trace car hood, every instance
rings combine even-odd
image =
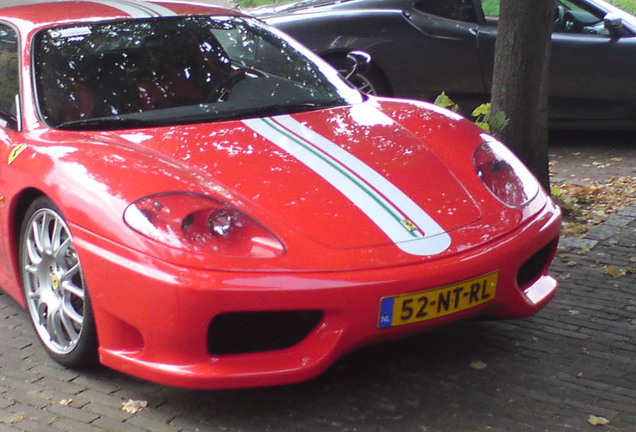
[[[352,10],[375,9],[402,9],[406,0],[302,0],[297,2],[292,2],[275,5],[269,5],[248,9],[244,11],[250,15],[262,18],[266,18],[272,16],[283,15],[295,13],[305,13],[326,10]]]
[[[270,5],[253,8],[248,9],[246,12],[252,16],[261,17],[265,17],[282,13],[290,13],[299,10],[331,5],[339,3],[342,3],[342,0],[303,0],[305,1],[291,2],[275,5]]]
[[[451,241],[449,232],[478,220],[481,214],[478,206],[452,172],[412,133],[368,102],[352,106],[260,119],[252,119],[236,122],[189,125],[157,129],[151,133],[127,134],[127,139],[135,141],[154,153],[158,151],[169,157],[178,159],[179,164],[193,170],[232,191],[243,210],[270,226],[273,219],[276,225],[297,231],[328,247],[353,249],[395,243],[404,252],[415,255],[436,255],[447,249]]]

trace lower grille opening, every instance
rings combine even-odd
[[[216,316],[211,322],[208,332],[208,352],[213,355],[224,355],[277,350],[293,346],[306,337],[322,319],[322,311],[303,311],[241,312],[226,313]]]
[[[544,271],[545,271],[554,255],[558,242],[558,238],[552,241],[547,245],[527,260],[520,268],[517,275],[517,286],[522,289],[539,278]]]

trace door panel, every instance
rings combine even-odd
[[[412,3],[404,12],[407,21],[417,32],[410,43],[409,48],[412,56],[409,66],[404,65],[404,69],[411,68],[419,74],[421,79],[411,80],[411,87],[400,89],[406,94],[419,93],[420,97],[431,98],[444,91],[451,94],[464,95],[484,94],[485,90],[484,81],[481,75],[481,69],[477,47],[477,17],[472,0],[424,0]]]
[[[555,31],[552,36],[552,49],[550,71],[550,117],[552,126],[563,126],[574,125],[586,122],[590,127],[613,124],[629,126],[630,121],[636,128],[636,87],[633,80],[636,75],[636,37],[630,36],[613,39],[606,35],[585,33],[582,26],[567,31]],[[496,27],[493,20],[486,20],[492,24],[481,25],[478,32],[478,43],[483,71],[488,89],[492,87],[492,80]],[[605,12],[596,10],[597,20],[601,20]]]

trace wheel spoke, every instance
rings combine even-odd
[[[83,323],[83,316],[75,310],[75,308],[71,302],[67,300],[63,302],[62,307],[62,313],[65,318],[67,318],[81,326]]]
[[[35,265],[40,264],[42,260],[41,251],[38,246],[37,241],[28,240],[26,246],[26,250],[30,263]]]
[[[80,271],[80,267],[79,262],[75,261],[73,264],[70,268],[66,268],[60,276],[61,281],[71,281],[75,275],[76,276]],[[63,267],[67,263],[62,263],[61,267]]]
[[[28,298],[36,302],[37,305],[41,304],[42,290],[41,288],[37,288],[37,289],[28,293]]]
[[[45,326],[49,334],[51,341],[58,341],[58,332],[59,328],[57,324],[59,310],[59,306],[55,307],[51,307],[51,305],[47,305],[46,309],[42,309],[41,315],[45,320]]]
[[[48,311],[47,305],[46,304],[42,302],[40,297],[38,297],[35,303],[36,305],[37,317],[37,321],[36,325],[41,326],[45,326],[47,321]]]
[[[56,217],[53,221],[53,227],[52,231],[49,235],[51,247],[51,252],[54,256],[56,251],[62,243],[61,236],[62,230],[62,226]]]
[[[37,273],[38,269],[37,265],[35,264],[28,264],[24,265],[24,270],[31,274],[31,275],[35,275]]]
[[[39,255],[41,255],[44,251],[44,246],[42,242],[42,238],[43,238],[41,233],[42,229],[40,224],[39,224],[37,220],[34,220],[32,224],[32,238],[36,249]]]
[[[51,249],[51,239],[49,233],[49,226],[51,222],[50,219],[51,216],[45,212],[42,216],[39,232],[39,241],[41,246],[44,253],[50,253]]]
[[[61,286],[65,293],[69,293],[69,294],[77,297],[83,300],[84,298],[84,292],[83,288],[79,287],[76,286],[76,285],[69,281],[64,281]],[[68,296],[64,295],[65,299]]]
[[[54,257],[56,262],[59,262],[64,259],[65,255],[67,251],[71,245],[71,239],[67,237],[66,239],[60,242],[58,246],[54,248],[52,252],[53,256]]]

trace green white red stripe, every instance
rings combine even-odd
[[[156,4],[142,1],[120,0],[84,0],[92,3],[96,3],[117,9],[129,15],[134,18],[143,18],[156,17],[175,16],[174,12],[167,8]]]
[[[450,237],[432,218],[403,192],[371,167],[333,142],[287,115],[268,118],[250,119],[242,121],[251,129],[296,158],[338,190],[363,212],[368,217],[403,251],[411,254],[424,256],[438,254],[450,247]]]

